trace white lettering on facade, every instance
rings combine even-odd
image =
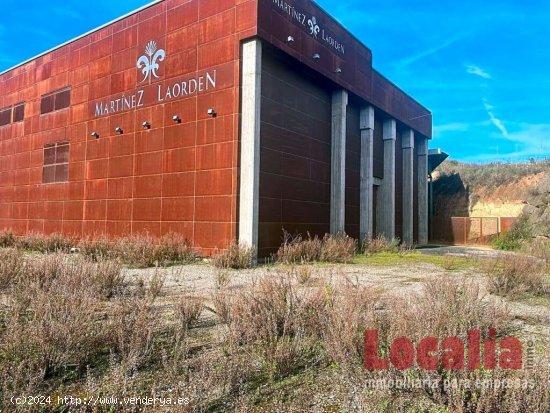
[[[315,18],[307,19],[307,15],[298,11],[295,7],[283,0],[272,0],[273,5],[274,5],[288,15],[292,20],[296,21],[301,25],[307,28],[309,23],[310,34],[314,33],[314,37],[317,39],[317,34],[320,29]],[[345,53],[345,46],[322,28],[322,40],[338,52],[344,55]]]
[[[157,94],[156,99],[157,103],[168,101],[183,97],[206,92],[216,88],[217,74],[217,70],[210,71],[201,76],[184,81],[180,81],[167,86],[157,85]],[[125,95],[103,102],[96,102],[94,115],[97,117],[109,115],[124,111],[145,106],[145,97],[147,93],[147,89],[140,89],[130,96]]]
[[[213,69],[212,73],[208,72],[203,76],[176,83],[165,87],[161,85],[157,85],[157,101],[160,102],[168,101],[179,98],[205,92],[216,87],[216,83],[217,71]]]

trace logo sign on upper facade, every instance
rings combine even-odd
[[[343,55],[345,54],[345,45],[340,41],[326,29],[319,25],[316,16],[311,16],[298,9],[293,5],[284,0],[271,0],[274,7],[275,6],[290,17],[294,21],[300,25],[305,27],[313,38],[320,41],[324,41],[329,46],[334,49],[339,53]]]
[[[166,57],[166,52],[162,49],[158,49],[156,41],[150,41],[145,48],[145,55],[140,56],[137,62],[137,68],[142,70],[144,77],[141,83],[146,82],[149,78],[149,84],[151,83],[152,77],[159,78],[157,71],[159,67],[158,61],[163,62]]]
[[[216,89],[217,75],[216,69],[181,76],[162,83],[156,81],[162,77],[159,73],[160,64],[167,59],[167,52],[158,46],[157,41],[151,40],[144,47],[145,54],[137,58],[136,67],[144,77],[138,80],[140,86],[136,89],[108,97],[99,101],[91,102],[91,111],[94,117],[101,117],[139,108],[208,92],[209,90]]]
[[[310,34],[314,36],[317,40],[318,33],[319,35],[320,27],[316,21],[316,17],[312,17],[312,18],[308,20],[308,24],[310,28]]]

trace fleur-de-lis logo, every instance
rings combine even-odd
[[[319,32],[320,32],[320,28],[318,24],[317,25],[316,17],[312,17],[312,18],[308,20],[308,24],[310,28],[310,35],[313,35],[316,39]]]
[[[166,56],[166,52],[162,49],[157,49],[157,45],[155,41],[150,41],[146,46],[145,50],[145,54],[138,59],[137,64],[137,68],[142,70],[144,78],[141,82],[142,83],[149,79],[149,84],[152,80],[152,77],[159,78],[157,71],[159,68],[159,64],[156,62],[163,62]]]

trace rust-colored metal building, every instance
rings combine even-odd
[[[427,242],[427,143],[431,135],[431,113],[372,68],[372,52],[311,0],[166,0],[158,1],[0,74],[0,227],[19,232],[61,233],[78,237],[105,234],[112,237],[147,232],[157,236],[171,231],[185,235],[206,255],[234,240],[257,246],[261,255],[274,251],[281,242],[282,230],[315,234],[346,232],[358,239],[378,233],[421,244]]]

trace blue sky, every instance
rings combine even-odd
[[[318,0],[318,4],[334,16],[373,51],[375,67],[432,111],[434,115],[434,138],[430,145],[448,151],[453,159],[481,162],[494,161],[522,161],[532,157],[550,157],[550,2],[538,0],[521,1],[495,1],[465,0],[458,2],[427,0],[420,2],[405,0]],[[3,5],[0,20],[0,72],[5,69],[148,3],[148,0],[95,0],[91,6],[89,2],[69,0],[63,2],[2,0]]]

